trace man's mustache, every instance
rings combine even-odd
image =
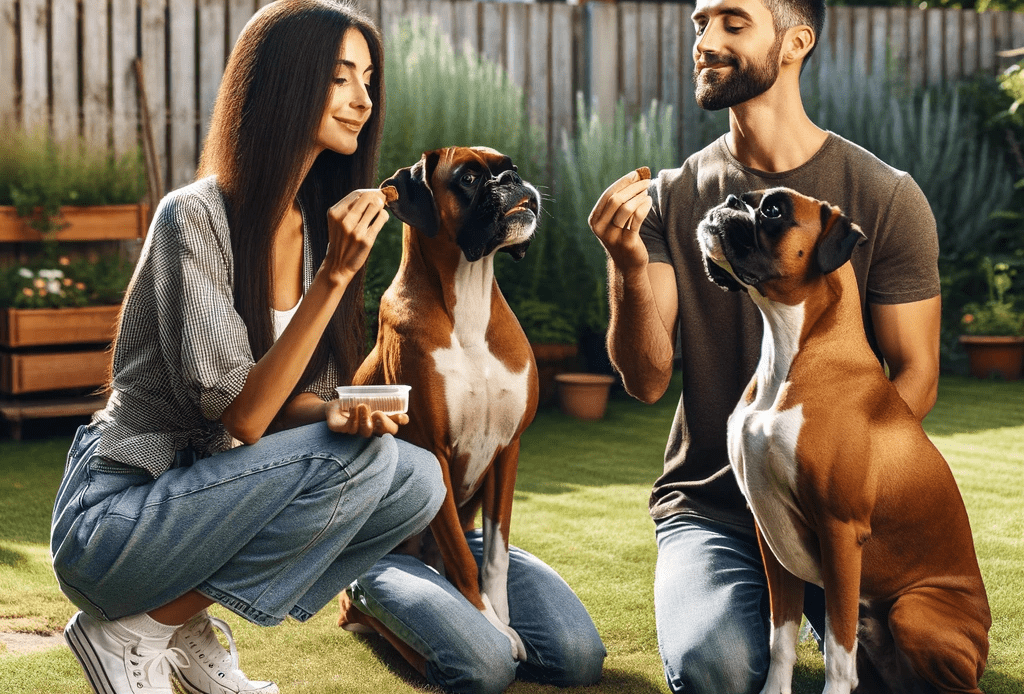
[[[695,69],[723,67],[739,67],[739,59],[735,54],[707,52],[702,54],[700,59],[695,66]]]

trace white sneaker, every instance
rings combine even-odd
[[[64,638],[82,667],[89,682],[96,694],[173,694],[171,678],[174,666],[187,664],[185,654],[165,641],[148,639],[137,635],[115,622],[100,621],[83,612],[78,612],[69,622],[64,631]]]
[[[171,640],[171,645],[184,653],[186,662],[174,664],[178,681],[193,694],[279,694],[278,687],[273,682],[259,681],[250,681],[238,667],[237,649],[229,626],[222,620],[210,617],[204,610],[177,629]],[[226,635],[230,648],[230,653],[223,648],[213,629],[214,625]]]

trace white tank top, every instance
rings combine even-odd
[[[290,309],[284,311],[280,311],[276,309],[272,309],[274,325],[274,335],[275,341],[279,338],[293,317],[302,301],[301,296],[299,302]]]

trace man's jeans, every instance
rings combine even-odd
[[[656,522],[658,553],[654,591],[658,641],[668,685],[672,692],[707,694],[745,694],[758,692],[764,684],[770,659],[770,606],[762,558],[755,538],[739,532],[731,526],[680,513]],[[817,634],[824,634],[824,595],[819,587],[808,584],[805,590],[805,613]]]
[[[94,456],[100,433],[92,427],[81,427],[71,447],[64,476],[56,498],[50,539],[54,568],[62,591],[81,609],[98,618],[115,619],[153,610],[194,589],[258,625],[274,625],[289,615],[305,621],[398,543],[425,528],[445,498],[438,462],[430,453],[389,436],[365,438],[336,434],[322,422],[265,436],[254,445],[238,447],[199,461],[184,451],[174,467],[155,479],[144,471]]]
[[[427,680],[449,692],[481,694],[501,693],[517,678],[561,686],[583,686],[599,681],[606,652],[592,620],[577,596],[555,571],[533,555],[511,546],[508,585],[510,622],[525,644],[528,660],[519,664],[513,659],[510,643],[449,581],[415,557],[391,553],[379,561],[350,588],[354,603],[361,609],[377,618],[426,659]],[[479,566],[483,553],[482,533],[478,530],[466,535],[470,548]]]

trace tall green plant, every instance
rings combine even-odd
[[[612,182],[633,169],[646,165],[653,171],[680,165],[673,108],[654,101],[635,118],[628,118],[623,101],[618,102],[612,122],[602,123],[597,114],[586,108],[582,97],[578,97],[576,132],[573,137],[564,131],[556,162],[554,217],[555,226],[569,248],[561,256],[566,264],[561,276],[571,279],[576,286],[563,287],[561,291],[577,293],[571,304],[576,307],[577,319],[582,326],[597,331],[603,330],[607,322],[606,256],[603,248],[586,223],[591,210],[603,192]]]
[[[817,123],[866,148],[888,164],[910,173],[927,197],[936,219],[943,262],[956,264],[974,252],[988,252],[992,226],[992,215],[1006,204],[1012,193],[1012,178],[1002,155],[982,136],[978,120],[961,102],[959,90],[949,87],[909,89],[883,75],[869,74],[860,69],[844,69],[835,62],[827,68],[831,77],[824,90],[814,84],[806,98],[809,113],[816,114]]]

